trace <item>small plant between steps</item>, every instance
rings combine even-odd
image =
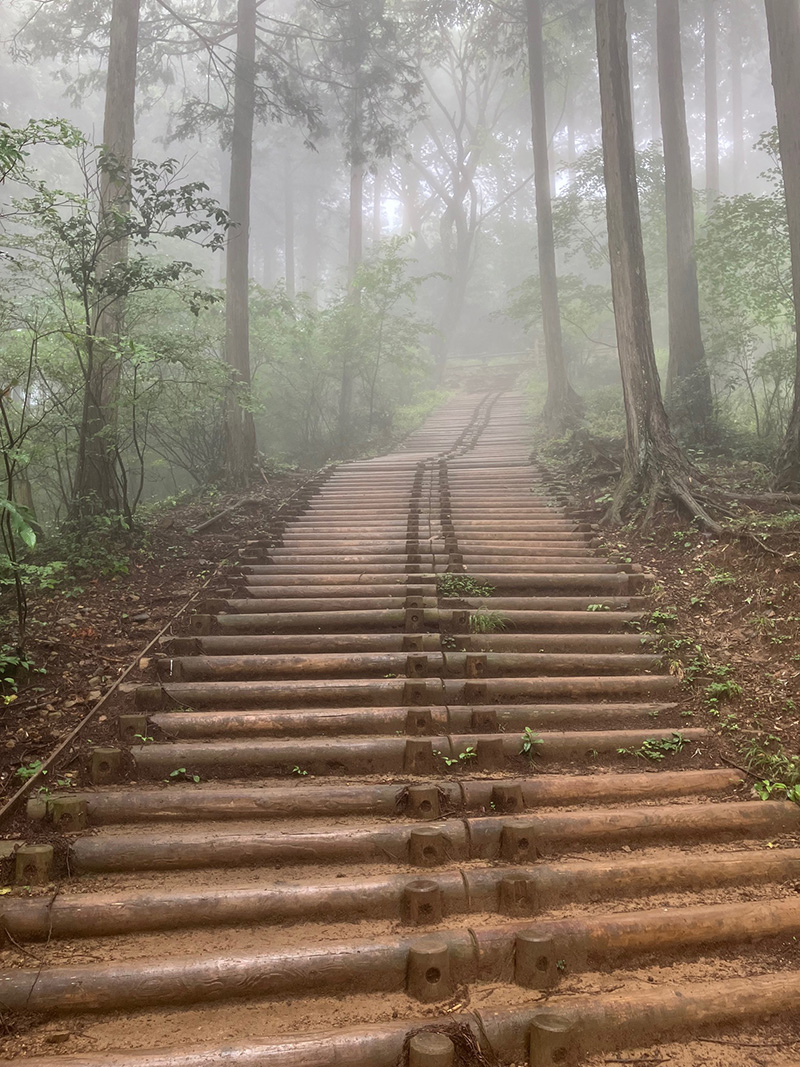
[[[753,788],[756,794],[761,800],[780,799],[784,799],[796,803],[800,803],[800,784],[796,784],[791,786],[779,781],[771,781],[767,778],[756,782]]]
[[[520,750],[520,754],[532,759],[537,753],[537,748],[543,744],[543,739],[530,727],[526,727],[523,732],[521,740],[522,744]]]
[[[201,779],[199,775],[188,772],[184,766],[173,770],[169,773],[168,778],[164,780],[168,782],[185,781],[190,781],[196,783],[200,783]]]
[[[437,576],[437,586],[439,598],[488,597],[495,591],[494,587],[466,574],[446,572]]]
[[[477,752],[474,746],[468,745],[463,752],[454,757],[447,756],[439,750],[434,750],[434,755],[440,757],[447,767],[463,765],[470,760],[476,758]]]
[[[669,755],[679,754],[686,742],[686,740],[680,732],[673,732],[669,737],[659,738],[647,738],[638,749],[634,746],[617,748],[617,752],[621,755],[630,755],[652,761],[661,761]]]
[[[739,751],[744,759],[747,770],[752,774],[765,776],[755,782],[753,788],[755,793],[761,800],[784,799],[800,804],[800,757],[788,754],[781,739],[773,733],[761,738],[751,738],[739,745]]]
[[[469,630],[474,633],[491,633],[504,631],[507,627],[507,622],[499,612],[480,610],[470,614],[468,622]]]

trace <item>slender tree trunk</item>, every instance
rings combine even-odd
[[[124,333],[124,302],[122,298],[111,299],[103,292],[102,281],[116,265],[128,261],[127,238],[108,240],[115,230],[115,216],[128,212],[130,200],[130,170],[133,154],[139,18],[140,0],[113,0],[103,132],[103,144],[114,163],[101,174],[100,201],[100,250],[97,267],[98,288],[96,320],[90,326],[82,418],[71,509],[73,516],[95,512],[119,512],[125,505],[117,474],[116,423],[119,374],[118,345]]]
[[[575,111],[575,107],[574,94],[570,92],[567,99],[567,158],[569,189],[572,190],[575,180],[576,146]]]
[[[688,466],[670,430],[662,400],[654,352],[641,227],[631,115],[624,0],[595,0],[595,7],[609,247],[614,311],[626,417],[626,439],[621,477],[606,521],[619,522],[627,506],[640,497],[648,501],[648,514],[662,494],[671,495],[712,528],[719,529],[694,500],[688,487]]]
[[[666,392],[667,406],[674,425],[680,426],[686,435],[700,441],[707,440],[713,416],[712,390],[701,333],[698,286],[694,246],[694,211],[690,152],[685,111],[680,29],[679,0],[657,0],[657,43],[660,105],[665,168],[667,262],[668,276],[669,361]]]
[[[715,0],[704,0],[704,77],[705,99],[705,176],[707,199],[707,209],[711,209],[720,189],[719,142],[717,39],[717,21]]]
[[[304,289],[308,294],[313,306],[316,307],[320,280],[320,237],[318,223],[318,190],[314,188],[313,183],[309,183],[306,211],[304,220],[305,232],[305,238],[303,244],[303,267]]]
[[[348,265],[349,299],[354,306],[360,306],[360,292],[355,284],[355,279],[363,258],[363,164],[357,157],[350,167]],[[340,450],[346,451],[351,433],[351,424],[355,371],[351,351],[343,353],[342,373],[338,417],[338,436]]]
[[[800,6],[796,0],[766,0],[766,10],[773,84],[777,115],[780,152],[788,220],[792,270],[794,306],[798,326],[800,326],[800,106]],[[797,349],[793,406],[786,433],[777,458],[775,483],[777,489],[797,491],[800,487],[800,329],[795,328]]]
[[[454,227],[456,235],[454,248],[450,246],[447,254],[446,271],[448,278],[445,284],[444,303],[432,346],[435,362],[437,383],[444,380],[447,364],[459,339],[458,328],[462,318],[473,261],[473,246],[474,234],[463,212],[463,203],[455,198],[451,211],[457,214],[461,211],[461,217],[457,219]],[[449,247],[443,239],[443,247]]]
[[[658,81],[658,70],[654,55],[651,58],[649,77],[650,87],[650,141],[656,143],[660,141],[661,135]]]
[[[294,302],[296,295],[295,237],[295,219],[293,178],[290,154],[287,152],[284,158],[284,250],[285,284],[287,297]]]
[[[628,64],[628,73],[631,104],[631,126],[634,142],[636,146],[636,119],[637,117],[635,99],[634,47],[633,46],[633,35],[629,28],[626,32]]]
[[[229,212],[234,228],[230,231],[226,248],[227,285],[226,290],[226,332],[225,357],[231,370],[232,382],[226,402],[225,423],[225,468],[232,485],[242,485],[248,481],[256,456],[255,428],[252,414],[241,401],[251,382],[249,339],[249,261],[252,146],[255,109],[255,60],[257,0],[238,0],[233,121],[229,201]]]
[[[527,0],[527,35],[532,123],[532,137],[537,224],[539,275],[548,388],[543,413],[545,424],[556,433],[580,420],[581,402],[569,383],[563,349],[550,186],[543,58],[543,41],[541,0]]]
[[[743,97],[742,74],[742,41],[736,18],[732,18],[730,28],[731,94],[731,127],[732,149],[732,189],[735,195],[743,189],[744,143]],[[786,0],[787,4],[792,0]]]
[[[372,241],[374,245],[380,242],[382,234],[382,181],[380,171],[376,169],[373,179],[372,225]]]

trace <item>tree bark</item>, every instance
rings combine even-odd
[[[226,327],[225,358],[231,370],[231,385],[226,402],[225,421],[225,469],[231,484],[241,486],[248,481],[256,456],[255,428],[252,414],[241,402],[251,383],[249,339],[249,270],[250,202],[252,166],[252,145],[255,111],[255,61],[257,0],[238,0],[233,121],[229,199],[229,211],[233,228],[229,232],[226,248]]]
[[[773,85],[776,105],[780,153],[788,220],[796,326],[800,326],[800,110],[797,105],[800,98],[800,5],[797,0],[765,0]],[[797,348],[793,407],[786,433],[777,457],[775,488],[786,490],[800,488],[800,330],[796,329]]]
[[[318,204],[319,190],[315,188],[313,182],[309,182],[305,216],[302,223],[305,228],[303,247],[303,288],[308,295],[313,307],[317,307],[317,301],[320,277],[320,234],[318,220]]]
[[[117,421],[116,405],[119,376],[118,345],[124,333],[124,301],[121,297],[108,301],[100,286],[95,321],[89,324],[82,417],[71,508],[73,518],[87,513],[120,512],[125,503],[117,475],[116,425]],[[130,173],[133,151],[140,0],[114,0],[112,10],[103,132],[103,144],[114,165],[102,171],[100,190],[99,252],[97,266],[98,284],[116,265],[127,261],[128,245],[126,238],[108,240],[115,227],[114,216],[128,212],[130,200]]]
[[[677,498],[688,510],[713,529],[720,530],[690,494],[688,466],[670,430],[662,400],[654,352],[639,206],[627,60],[625,0],[595,0],[595,7],[609,247],[613,300],[626,419],[626,439],[621,477],[606,519],[617,523],[633,500],[646,499],[649,512],[662,494]]]
[[[284,158],[284,251],[285,285],[287,297],[294,302],[296,295],[295,237],[295,222],[293,178],[290,153],[287,148]]]
[[[539,274],[547,379],[547,395],[543,412],[544,422],[552,432],[560,433],[580,420],[581,401],[569,382],[563,348],[551,199],[546,110],[541,0],[527,0],[527,36],[532,124],[532,139],[537,225]]]
[[[348,265],[349,299],[354,306],[360,305],[360,292],[354,282],[363,258],[363,182],[364,172],[359,150],[350,166]],[[355,371],[350,352],[344,352],[343,356],[338,418],[338,440],[340,450],[343,454],[347,450],[351,427]]]
[[[681,48],[679,0],[656,0],[659,92],[665,171],[669,341],[669,359],[666,393],[667,406],[673,423],[681,428],[685,435],[699,441],[707,440],[713,416],[711,385],[701,333],[697,272],[694,251],[694,211],[690,153],[685,110]]]
[[[732,150],[732,189],[734,194],[740,193],[743,187],[744,145],[743,97],[742,74],[742,42],[736,18],[731,21],[730,31],[731,93],[731,128]]]
[[[372,226],[372,241],[374,245],[380,243],[382,232],[382,181],[380,171],[376,169],[373,178]]]
[[[705,100],[705,178],[707,198],[707,209],[711,209],[720,189],[719,146],[719,128],[717,42],[717,20],[715,0],[704,0],[704,78]]]

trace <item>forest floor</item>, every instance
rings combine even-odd
[[[5,696],[14,698],[0,712],[0,806],[14,793],[62,739],[68,735],[109,688],[205,582],[227,564],[236,562],[238,550],[249,542],[269,536],[276,508],[307,480],[310,472],[294,470],[268,474],[241,492],[225,494],[211,493],[155,507],[130,536],[122,539],[99,533],[83,546],[81,563],[59,573],[56,588],[30,592],[26,652],[32,666],[19,680],[16,694],[6,685]],[[116,734],[111,732],[112,705],[101,710],[82,733],[81,744],[116,743]],[[80,744],[58,765],[58,785],[67,786],[79,776]],[[0,618],[14,618],[8,595],[0,605]],[[60,557],[59,546],[43,543],[43,557]],[[193,531],[215,515],[223,516],[202,531]],[[133,684],[142,679],[136,668],[125,681]]]
[[[800,510],[747,515],[737,522],[742,532],[715,540],[665,511],[647,531],[631,527],[605,532],[603,553],[621,562],[639,563],[655,575],[649,631],[655,633],[670,670],[686,683],[679,703],[686,727],[710,727],[715,737],[703,759],[722,759],[741,767],[760,759],[757,779],[791,777],[779,751],[796,754],[800,747]],[[31,598],[31,652],[34,668],[5,713],[0,740],[0,802],[21,785],[28,770],[51,752],[194,594],[250,541],[268,537],[274,525],[274,508],[306,482],[307,472],[292,472],[274,476],[236,496],[205,498],[160,508],[113,567],[114,552],[104,550],[105,574],[87,574]],[[591,1064],[628,1063],[739,1067],[744,1062],[774,1067],[794,1064],[800,1036],[794,1021],[776,1028],[718,1035],[694,1043],[628,1051],[623,1059],[592,1058]],[[573,505],[600,521],[612,478],[571,456],[563,464]],[[121,694],[101,709],[66,754],[48,787],[79,780],[87,745],[117,742],[110,725]],[[795,943],[779,943],[745,957],[759,974],[793,967]],[[743,466],[717,466],[715,474],[721,483],[736,488],[760,488],[759,473]],[[734,951],[701,962],[713,979],[739,975]],[[657,769],[664,755],[625,755],[625,770]],[[32,834],[22,812],[0,831],[0,839]],[[17,1037],[8,1031],[8,1051],[12,1057],[28,1050],[24,1019]],[[347,1003],[353,1022],[362,1022],[375,1007],[352,998]],[[225,1004],[223,1018],[251,1028],[250,1004],[237,1013]],[[75,1038],[59,1021],[42,1040],[55,1043]],[[677,769],[693,765],[689,747],[661,766]],[[234,508],[203,532],[192,533],[197,526],[228,508]],[[615,974],[602,974],[598,990],[617,989]],[[278,1005],[283,1013],[305,1010],[302,1003]],[[132,686],[147,676],[136,669],[125,681]],[[351,1019],[336,1002],[337,1026]],[[204,948],[203,933],[193,932],[187,940]],[[196,1015],[212,1022],[216,1016],[205,1005]],[[93,1039],[88,1022],[86,1034],[79,1024],[76,1040]],[[163,1042],[169,1043],[171,1019],[165,1015]],[[681,899],[664,897],[660,904],[680,906]],[[632,981],[653,981],[644,969]],[[324,937],[334,939],[338,928],[332,923]],[[506,987],[496,987],[498,1001],[507,995]],[[140,1017],[130,1020],[132,1029],[143,1025]]]
[[[641,564],[655,575],[651,626],[671,671],[685,681],[682,715],[687,726],[707,727],[717,736],[717,756],[741,768],[752,765],[758,779],[789,780],[792,770],[780,753],[800,753],[800,510],[748,514],[738,525],[758,539],[734,535],[718,540],[665,512],[647,531],[631,526],[605,532],[604,549],[612,559]],[[28,648],[33,667],[12,702],[4,709],[0,747],[0,802],[8,799],[171,619],[220,567],[235,560],[238,547],[268,535],[275,507],[307,480],[308,472],[296,471],[274,475],[238,494],[207,496],[158,508],[130,544],[102,547],[102,574],[89,569],[31,597]],[[92,720],[42,789],[79,783],[82,755],[89,744],[115,743],[113,702]],[[600,521],[606,500],[605,475],[571,457],[563,466],[569,475],[574,503]],[[750,466],[718,468],[714,474],[725,485],[760,488]],[[194,527],[229,508],[234,508],[203,532],[193,533]],[[134,686],[143,677],[136,668],[125,682]],[[21,814],[1,835],[13,836]]]
[[[705,727],[717,734],[719,757],[736,766],[754,771],[753,780],[800,780],[800,506],[783,504],[757,511],[734,503],[735,518],[729,521],[730,532],[721,538],[713,537],[670,509],[661,512],[647,529],[634,523],[602,531],[604,553],[612,560],[641,564],[656,577],[651,596],[653,613],[648,629],[655,634],[670,671],[683,679],[686,690],[681,702],[687,726]],[[584,510],[586,520],[601,523],[615,482],[615,471],[608,454],[595,454],[594,462],[588,458],[585,444],[569,451],[544,449],[550,467],[568,480],[572,505]],[[706,460],[703,471],[717,487],[743,496],[766,492],[769,474],[764,467],[756,463]]]

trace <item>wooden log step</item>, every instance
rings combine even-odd
[[[611,676],[516,678],[450,679],[446,680],[425,678],[300,680],[291,682],[270,681],[181,682],[139,687],[135,696],[137,710],[146,713],[178,707],[278,707],[287,708],[360,705],[395,706],[401,703],[413,706],[490,703],[502,704],[544,701],[562,702],[566,700],[618,699],[635,701],[644,698],[669,696],[679,687],[679,680],[671,675],[617,675]]]
[[[102,833],[77,838],[71,846],[71,865],[79,873],[99,872],[249,867],[280,863],[295,866],[352,863],[409,864],[413,834],[416,848],[432,848],[431,867],[470,859],[496,861],[502,857],[514,865],[530,863],[538,854],[551,855],[578,848],[608,848],[622,844],[637,846],[655,842],[674,844],[769,839],[800,830],[800,811],[794,805],[778,803],[728,802],[716,804],[689,804],[615,808],[554,814],[527,815],[522,818],[491,817],[317,831],[286,833],[263,831],[247,833],[187,832],[106,835]]]
[[[686,726],[673,703],[624,703],[521,705],[501,707],[491,705],[413,708],[403,706],[320,709],[255,709],[158,712],[150,716],[150,722],[171,739],[262,736],[332,736],[353,734],[423,736],[448,733],[466,733],[480,728],[482,734],[499,730],[521,734],[527,728],[538,730],[578,730],[582,729]]]
[[[300,818],[324,815],[372,814],[402,818],[420,814],[420,798],[430,796],[429,788],[401,780],[388,786],[353,782],[346,785],[298,781],[291,784],[216,786],[198,790],[193,783],[174,783],[168,789],[111,789],[86,793],[74,790],[68,796],[85,806],[89,826],[205,818],[214,821],[283,818],[289,808]],[[653,798],[711,795],[730,792],[743,784],[741,774],[729,769],[665,772],[657,777],[650,773],[608,773],[577,777],[554,776],[516,779],[432,780],[430,786],[438,796],[433,805],[440,811],[490,812],[493,804],[505,814],[559,804],[584,806],[590,803],[609,804]],[[56,793],[46,801],[46,813],[52,815],[59,797],[67,795]],[[38,797],[28,807],[42,805]],[[509,802],[518,795],[518,806]]]

